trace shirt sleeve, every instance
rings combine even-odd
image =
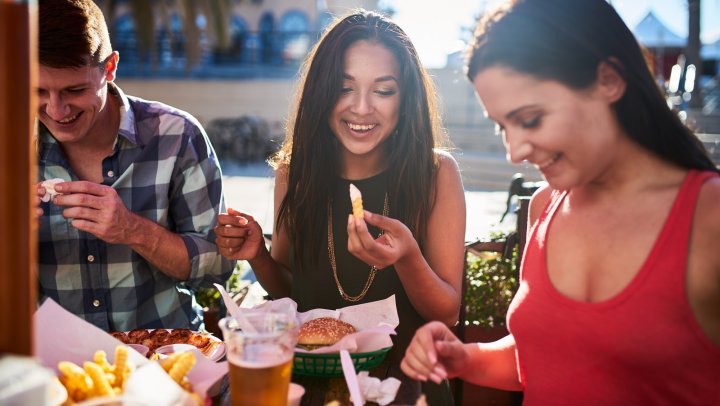
[[[222,173],[214,150],[202,126],[197,121],[188,118],[185,125],[186,142],[179,154],[174,178],[170,204],[171,215],[174,221],[174,231],[181,236],[187,249],[191,265],[191,272],[186,284],[193,289],[199,287],[211,287],[213,283],[225,284],[234,269],[235,261],[230,261],[221,256],[214,241],[216,236],[213,229],[216,224],[218,214],[225,209],[222,185]]]

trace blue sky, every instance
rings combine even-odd
[[[408,34],[417,48],[421,58],[426,67],[440,67],[445,64],[446,54],[461,48],[461,27],[471,27],[475,17],[481,9],[494,6],[502,2],[501,0],[383,0],[380,2],[390,4],[396,11],[394,19]],[[614,0],[610,1],[627,24],[632,28],[651,10],[670,30],[683,37],[687,35],[687,0]],[[720,0],[701,0],[701,40],[707,44],[720,38]]]

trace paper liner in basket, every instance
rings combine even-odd
[[[123,344],[107,333],[64,309],[51,299],[47,299],[34,314],[34,345],[37,356],[42,364],[58,372],[56,367],[60,361],[70,361],[81,366],[86,361],[92,361],[95,351],[102,350],[107,353],[110,362],[114,361],[115,347]],[[151,362],[137,352],[131,349],[128,353],[129,360],[138,367],[130,376],[127,383],[124,396],[152,405],[190,405],[195,403],[180,386],[175,383],[156,362]],[[196,363],[187,376],[195,392],[206,398],[208,389],[227,373],[227,362],[214,362],[205,358],[199,350],[194,350],[196,354]]]
[[[394,295],[382,300],[361,304],[349,306],[334,310],[326,309],[315,309],[305,312],[297,312],[297,303],[288,298],[284,298],[263,303],[250,309],[239,307],[221,285],[215,284],[216,288],[220,291],[229,314],[237,318],[243,312],[260,310],[290,312],[295,314],[300,324],[308,320],[320,317],[334,317],[351,324],[357,328],[358,332],[348,335],[332,346],[322,347],[312,351],[308,351],[296,348],[296,352],[322,353],[338,353],[340,349],[345,349],[352,353],[359,352],[369,352],[392,346],[390,335],[396,334],[395,329],[399,324],[399,319]]]

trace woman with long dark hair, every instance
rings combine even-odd
[[[418,331],[401,365],[408,375],[423,381],[457,377],[481,385],[523,391],[526,404],[668,404],[703,405],[720,403],[717,381],[720,368],[720,249],[720,176],[700,142],[667,105],[646,64],[640,46],[614,9],[605,0],[517,0],[485,17],[478,27],[468,53],[467,73],[489,117],[497,122],[510,158],[514,163],[529,161],[539,169],[549,184],[532,196],[529,220],[531,227],[521,269],[521,284],[507,314],[510,335],[494,343],[461,344],[442,324],[430,323]]]
[[[316,308],[333,309],[395,296],[400,323],[383,371],[374,371],[379,377],[396,376],[403,382],[395,402],[414,403],[421,386],[403,375],[398,365],[415,330],[430,319],[452,326],[458,318],[464,257],[465,209],[464,191],[456,162],[444,149],[446,138],[440,124],[433,85],[408,37],[393,21],[372,12],[358,11],[336,21],[326,32],[307,58],[284,144],[271,161],[276,170],[275,193],[276,218],[271,252],[266,251],[259,225],[249,215],[232,211],[219,217],[217,244],[226,258],[248,259],[260,283],[273,298],[289,296],[297,302],[301,312]],[[424,389],[432,405],[451,404],[447,382],[441,387],[430,385]],[[351,182],[360,190],[365,210],[363,216],[353,217],[349,189]]]

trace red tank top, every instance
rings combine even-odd
[[[546,243],[548,226],[567,192],[554,192],[548,205],[533,230],[524,255],[520,286],[508,312],[508,327],[516,342],[519,374],[524,388],[524,405],[720,405],[720,349],[701,330],[694,317],[686,295],[686,269],[688,244],[696,201],[703,182],[716,174],[711,172],[690,171],[680,188],[670,213],[645,263],[631,282],[615,297],[599,303],[580,302],[568,298],[557,291],[549,279],[546,264]]]

